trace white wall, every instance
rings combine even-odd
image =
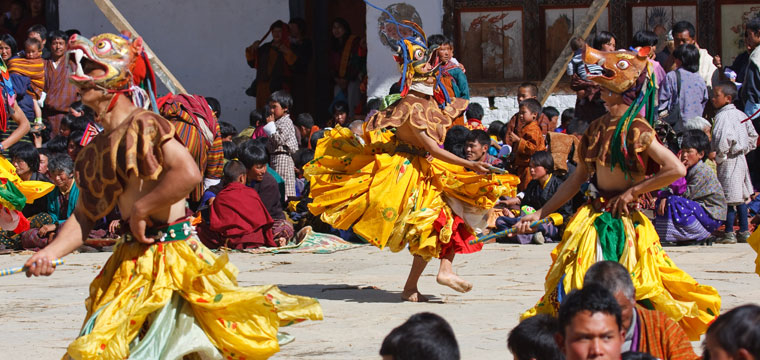
[[[289,20],[289,1],[279,0],[184,0],[180,1],[162,0],[111,0],[114,4],[189,93],[215,97],[220,100],[222,107],[221,120],[232,123],[240,130],[248,125],[248,115],[255,105],[255,99],[244,94],[244,90],[250,85],[255,76],[255,70],[247,66],[244,54],[244,49],[267,32],[270,24],[276,19]],[[116,30],[99,10],[92,0],[60,0],[60,27],[64,30],[74,28],[79,29],[85,37]]]
[[[397,63],[392,56],[392,52],[389,48],[382,44],[378,34],[377,22],[381,12],[367,5],[366,13],[368,57],[367,61],[368,77],[368,98],[385,96],[393,83],[400,79],[400,74]],[[441,26],[441,20],[443,16],[442,0],[375,0],[371,2],[376,6],[383,9],[394,3],[405,3],[415,7],[421,18],[423,31],[428,35],[442,33]]]

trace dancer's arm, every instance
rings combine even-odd
[[[21,109],[18,105],[18,103],[14,103],[13,108],[13,115],[11,116],[12,120],[18,124],[18,126],[2,143],[3,149],[7,149],[16,143],[28,133],[30,129],[30,125],[28,120]]]
[[[52,260],[62,257],[70,253],[83,244],[86,237],[94,226],[93,222],[89,220],[82,210],[83,202],[79,201],[75,210],[69,218],[62,225],[54,241],[28,259],[25,264],[27,276],[51,275],[55,269],[51,264]]]
[[[520,222],[515,225],[518,233],[526,233],[534,231],[530,227],[531,223],[538,220],[555,211],[572,199],[579,190],[581,186],[589,177],[589,173],[585,164],[581,163],[559,187],[556,192],[543,207],[528,215],[523,216]]]
[[[482,162],[477,162],[463,159],[444,149],[439,147],[437,143],[432,138],[426,134],[425,130],[415,129],[411,132],[416,139],[423,144],[424,149],[432,156],[435,158],[454,165],[458,165],[481,173],[491,172],[487,164]]]

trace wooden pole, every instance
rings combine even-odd
[[[187,91],[155,54],[150,48],[144,38],[143,40],[144,48],[156,75],[168,89],[171,92],[175,94],[187,94]],[[140,36],[131,25],[123,16],[110,0],[93,0],[109,21],[115,26],[118,31],[129,31],[135,37]]]
[[[549,72],[539,87],[539,91],[538,98],[543,105],[553,91],[559,81],[564,73],[567,65],[573,56],[569,41],[563,49],[561,53],[552,66]],[[589,34],[604,10],[609,5],[609,0],[594,0],[588,10],[583,20],[575,29],[571,39],[577,37],[586,38]]]

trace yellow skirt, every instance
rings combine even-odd
[[[758,275],[760,275],[760,227],[758,227],[747,240],[747,241],[753,249],[758,255],[755,261],[756,266],[755,270]]]
[[[658,235],[649,219],[640,212],[634,212],[622,218],[624,242],[619,262],[630,272],[636,291],[636,300],[667,314],[671,318],[678,322],[692,341],[698,340],[701,334],[705,333],[708,326],[719,313],[721,304],[720,296],[713,287],[699,284],[690,276],[676,266],[661,246]],[[604,255],[600,251],[602,247],[594,223],[604,213],[595,211],[591,205],[586,205],[578,210],[565,229],[563,239],[551,253],[553,262],[546,277],[545,293],[535,306],[522,315],[522,319],[541,313],[556,315],[559,305],[558,299],[571,291],[582,287],[584,277],[589,267],[598,261],[604,260]]]
[[[348,229],[353,226],[353,232],[370,243],[381,248],[388,246],[392,251],[397,252],[408,246],[411,253],[428,259],[441,256],[441,251],[452,239],[455,213],[472,225],[475,219],[487,218],[487,212],[502,195],[514,196],[514,187],[520,180],[512,175],[481,175],[436,159],[426,159],[420,150],[413,149],[397,140],[392,131],[382,129],[365,132],[361,140],[348,129],[340,127],[326,133],[316,147],[314,160],[303,169],[310,182],[310,195],[314,200],[309,206],[310,211],[335,228]],[[442,211],[446,214],[446,224],[438,231],[433,226]]]
[[[321,307],[316,299],[286,294],[274,286],[239,288],[236,281],[238,271],[228,260],[226,253],[218,257],[212,253],[194,236],[185,240],[148,245],[135,242],[122,243],[116,249],[100,273],[90,285],[90,295],[86,302],[87,316],[81,335],[68,348],[67,355],[74,359],[174,358],[192,352],[214,354],[212,358],[237,359],[264,359],[279,351],[277,336],[278,327],[306,320],[322,320]],[[203,344],[212,344],[203,349]]]

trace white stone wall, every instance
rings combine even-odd
[[[494,97],[494,109],[489,109],[489,102],[487,97],[472,97],[471,102],[479,103],[484,109],[485,113],[482,122],[487,125],[494,121],[508,122],[514,114],[518,112],[518,108],[517,99],[515,95],[503,97]],[[561,114],[564,110],[575,106],[576,98],[576,94],[563,94],[559,93],[553,95],[548,98],[544,106],[552,106],[558,109]]]

